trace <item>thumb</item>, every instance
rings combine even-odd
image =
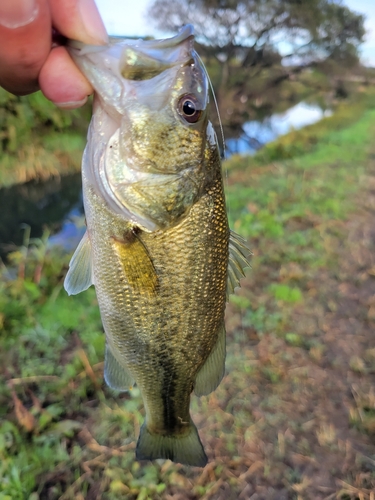
[[[38,76],[41,68],[51,48],[51,17],[47,0],[0,0],[0,85],[12,92],[20,95],[30,93],[38,89]]]

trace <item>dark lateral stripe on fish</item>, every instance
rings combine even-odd
[[[163,410],[163,427],[162,431],[172,435],[184,433],[184,432],[190,424],[190,420],[186,422],[178,415],[179,409],[176,405],[176,401],[179,401],[178,392],[178,386],[182,384],[181,378],[181,374],[179,378],[179,368],[171,357],[169,348],[167,342],[161,342],[159,353],[157,357],[159,365],[163,373],[163,381],[161,393],[161,397]],[[193,387],[188,391],[189,396],[192,391]],[[181,392],[185,393],[185,389]]]
[[[177,378],[178,374],[173,362],[169,355],[164,351],[160,364],[163,370],[163,381],[161,397],[163,404],[163,418],[165,430],[173,434],[177,429],[178,423],[176,415],[175,400]],[[163,345],[167,348],[165,344]]]

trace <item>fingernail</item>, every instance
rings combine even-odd
[[[37,17],[38,11],[38,4],[36,0],[0,0],[0,25],[12,29],[24,26],[32,22]]]
[[[103,22],[101,18],[98,10],[94,0],[79,0],[78,4],[81,17],[87,33],[92,40],[92,43],[100,44],[104,44],[108,43],[108,36]]]
[[[60,108],[65,109],[74,109],[82,106],[86,103],[87,99],[87,97],[84,98],[84,99],[77,101],[72,101],[60,103],[55,103],[57,102],[53,103]]]

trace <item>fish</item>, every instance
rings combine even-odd
[[[136,384],[143,398],[145,417],[136,446],[136,460],[168,459],[181,464],[203,467],[207,462],[207,456],[189,410],[191,393],[206,395],[215,390],[224,375],[226,346],[224,316],[228,295],[237,287],[248,264],[248,250],[244,240],[229,229],[223,184],[220,154],[216,134],[208,118],[209,84],[206,71],[194,48],[193,26],[187,25],[174,37],[162,40],[136,40],[112,38],[107,46],[92,46],[73,41],[69,43],[70,55],[95,89],[93,111],[82,162],[83,197],[87,229],[71,260],[64,284],[67,294],[76,295],[94,284],[106,338],[104,378],[110,388],[125,392]]]

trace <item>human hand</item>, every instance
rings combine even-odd
[[[62,46],[52,46],[52,27],[65,37],[94,45],[105,44],[108,40],[106,31],[96,6],[93,0],[0,0],[0,86],[17,95],[25,95],[41,89],[44,95],[60,107],[69,108],[75,108],[83,105],[93,90],[90,84],[71,59],[66,49]]]

